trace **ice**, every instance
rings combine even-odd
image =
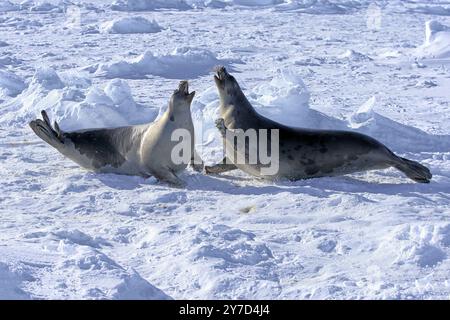
[[[52,3],[43,1],[38,1],[29,6],[28,9],[29,11],[34,12],[62,12],[63,10],[63,8],[62,7]]]
[[[13,73],[7,71],[1,70],[0,71],[0,98],[3,96],[15,96],[22,92],[25,88],[26,86],[23,80],[18,76]]]
[[[208,50],[204,49],[185,47],[179,47],[169,54],[156,54],[148,50],[143,54],[133,59],[101,64],[97,68],[95,75],[108,78],[144,78],[148,75],[155,75],[167,78],[179,79],[194,78],[204,75],[210,72],[214,66],[226,62],[218,59],[214,53]]]
[[[69,130],[108,127],[113,127],[150,122],[154,120],[157,114],[157,110],[141,106],[134,101],[130,88],[124,80],[114,79],[108,82],[104,90],[94,85],[85,90],[78,89],[76,83],[72,82],[72,86],[64,84],[56,72],[52,69],[40,69],[36,71],[27,89],[6,105],[6,113],[1,120],[14,125],[24,125],[39,115],[41,110],[45,110],[49,112],[53,120],[57,121],[64,130]]]
[[[425,40],[422,46],[417,48],[416,55],[422,58],[442,59],[446,59],[450,58],[450,27],[442,24],[435,20],[431,20],[426,22],[425,27]]]
[[[16,11],[20,10],[20,6],[17,4],[10,2],[12,1],[5,0],[0,3],[0,12],[5,12]]]
[[[186,10],[192,8],[183,0],[115,0],[111,6],[111,10],[124,11],[149,11],[159,9],[171,9]]]
[[[343,54],[338,56],[339,59],[355,61],[355,62],[362,61],[369,61],[374,60],[368,56],[364,54],[350,49],[351,50],[348,50],[344,53]]]
[[[318,0],[288,0],[275,7],[275,9],[281,11],[294,10],[297,12],[311,14],[345,14],[359,8],[367,6],[368,1],[340,1]]]
[[[129,17],[117,19],[112,21],[106,22],[100,28],[102,32],[109,33],[127,34],[128,33],[153,33],[158,32],[162,29],[155,20],[151,21],[143,17]]]
[[[4,263],[0,262],[0,298],[7,300],[25,300],[30,299],[30,296],[20,288],[23,279],[23,275],[18,272],[16,272],[9,266]]]
[[[429,15],[449,16],[450,14],[450,9],[449,7],[445,7],[440,5],[430,6],[425,5],[425,6],[420,5],[409,9],[408,11],[416,13],[428,14]]]

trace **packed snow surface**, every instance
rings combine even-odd
[[[0,1],[0,299],[259,299],[450,299],[450,77],[450,13],[447,1],[279,0],[187,0]],[[179,80],[190,79],[190,90],[197,91],[191,108],[199,152],[208,165],[222,159],[222,144],[213,122],[218,116],[219,100],[211,72],[216,64],[226,65],[259,113],[285,124],[307,128],[352,130],[371,135],[398,154],[420,162],[432,169],[433,179],[430,184],[415,184],[394,169],[370,171],[341,177],[271,183],[234,171],[213,177],[188,170],[180,176],[188,186],[179,190],[151,179],[86,172],[35,136],[27,124],[44,109],[65,130],[120,126],[154,121],[165,109]]]

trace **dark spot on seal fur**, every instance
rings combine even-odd
[[[305,173],[308,175],[313,175],[319,172],[320,168],[316,166],[310,166],[312,167],[308,167],[305,169]]]
[[[322,172],[326,174],[331,174],[333,172],[333,168],[331,167],[324,167],[326,168],[322,168],[321,171]]]
[[[290,160],[294,160],[293,156],[292,155],[288,155],[288,159]]]
[[[72,142],[80,154],[83,155],[92,160],[93,165],[97,170],[108,165],[116,168],[120,167],[126,160],[122,154],[126,154],[133,145],[128,141],[124,141],[123,136],[129,135],[130,128],[124,127],[126,128],[106,129],[101,129],[85,131],[85,130],[69,132],[64,133],[64,137]]]
[[[354,161],[355,161],[359,158],[355,155],[350,155],[349,158],[349,160]]]
[[[173,115],[170,116],[170,121],[174,122],[173,121],[175,120]]]
[[[302,160],[304,159],[300,160],[301,164],[307,166],[314,165],[315,163],[315,161],[311,159]]]
[[[300,145],[296,145],[298,146],[294,147],[294,150],[298,151],[303,147]]]

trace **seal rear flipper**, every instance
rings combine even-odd
[[[52,146],[56,148],[64,144],[62,132],[55,121],[55,129],[51,127],[50,121],[46,112],[45,111],[41,111],[42,116],[44,120],[38,119],[34,120],[29,123],[30,127],[35,133],[38,136],[43,140]]]
[[[419,183],[429,183],[432,177],[430,170],[426,167],[415,161],[410,160],[400,157],[396,157],[399,159],[394,165],[394,167],[403,172],[406,176],[415,181]]]

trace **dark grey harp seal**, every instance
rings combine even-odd
[[[64,155],[84,168],[98,172],[131,175],[137,175],[145,177],[153,176],[161,180],[177,186],[181,186],[185,183],[177,177],[177,173],[185,169],[187,164],[174,163],[171,158],[171,151],[178,141],[171,141],[171,133],[177,129],[187,129],[191,136],[191,164],[195,170],[202,170],[203,164],[195,151],[194,142],[194,130],[190,108],[195,92],[188,93],[188,81],[181,81],[178,88],[171,97],[167,111],[155,122],[146,124],[113,128],[91,129],[68,132],[63,132],[55,121],[53,127],[46,112],[41,112],[43,120],[39,119],[30,122],[30,126],[37,135]]]
[[[257,113],[245,96],[234,77],[229,74],[224,67],[218,67],[214,79],[219,92],[221,119],[216,123],[224,138],[226,130],[271,129],[279,129],[279,170],[277,174],[262,177],[259,173],[262,164],[234,163],[226,158],[219,164],[205,168],[206,173],[218,173],[238,169],[253,175],[273,180],[282,179],[294,180],[328,176],[336,176],[369,170],[393,167],[399,170],[412,180],[422,183],[428,183],[432,177],[429,169],[417,162],[397,156],[384,145],[371,137],[355,132],[327,130],[317,130],[298,128],[286,126],[271,120]],[[233,152],[238,152],[235,146]],[[248,152],[248,146],[245,152]]]

